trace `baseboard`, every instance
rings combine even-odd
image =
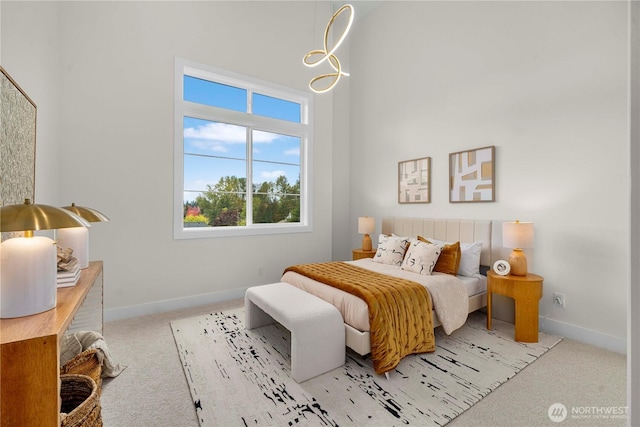
[[[604,334],[600,332],[554,320],[542,317],[539,317],[539,327],[541,331],[557,335],[606,349],[612,351],[623,354],[627,353],[627,339]]]
[[[167,300],[113,309],[106,309],[104,312],[104,320],[105,322],[125,319],[176,310],[232,300],[244,297],[247,288],[241,288],[228,291],[217,292]]]
[[[104,310],[104,318],[105,322],[125,319],[203,305],[227,301],[244,297],[247,288],[237,289],[174,299],[120,308]],[[541,331],[572,339],[619,353],[626,354],[627,350],[627,343],[626,338],[617,337],[551,319],[539,317],[539,325]]]

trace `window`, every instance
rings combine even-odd
[[[310,122],[311,112],[311,97],[306,93],[176,58],[175,105],[174,228],[174,237],[178,239],[238,235],[270,234],[311,231],[311,209],[310,197],[311,179],[310,162],[312,127]]]

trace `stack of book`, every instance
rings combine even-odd
[[[80,270],[77,258],[72,256],[72,249],[63,249],[58,246],[57,251],[57,263],[58,267],[57,276],[57,287],[65,287],[74,286],[78,281],[80,274]]]
[[[57,275],[57,287],[62,287],[75,286],[80,276],[80,269],[76,262],[74,266],[69,270],[58,270]]]

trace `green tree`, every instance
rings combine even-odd
[[[239,226],[246,225],[246,179],[233,176],[224,176],[214,186],[208,185],[206,191],[196,198],[195,202],[185,203],[185,213],[188,208],[197,206],[200,210],[201,214],[210,219],[209,226]],[[253,223],[259,223],[300,222],[300,177],[292,186],[288,181],[285,175],[281,175],[273,181],[266,181],[252,186],[253,192]]]
[[[210,225],[242,225],[246,222],[244,219],[244,214],[246,206],[246,178],[240,178],[233,176],[226,176],[221,178],[214,186],[207,185],[207,191],[197,197],[196,201],[201,210],[202,214],[211,219]]]
[[[299,176],[296,182],[289,190],[289,194],[290,194],[287,198],[287,209],[289,213],[289,218],[286,220],[289,222],[300,222],[300,179]]]
[[[253,213],[254,223],[300,222],[300,180],[298,179],[294,185],[290,185],[286,176],[281,175],[273,182],[264,182],[254,186]]]
[[[253,186],[253,223],[272,223],[276,209],[276,197],[273,190],[273,183],[269,182],[265,182]]]

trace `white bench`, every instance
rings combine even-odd
[[[341,314],[333,305],[289,284],[280,282],[274,284],[252,287],[247,290],[245,296],[245,321],[247,329],[252,329],[278,322],[291,332],[291,376],[299,383],[344,365],[345,361],[345,327]]]

